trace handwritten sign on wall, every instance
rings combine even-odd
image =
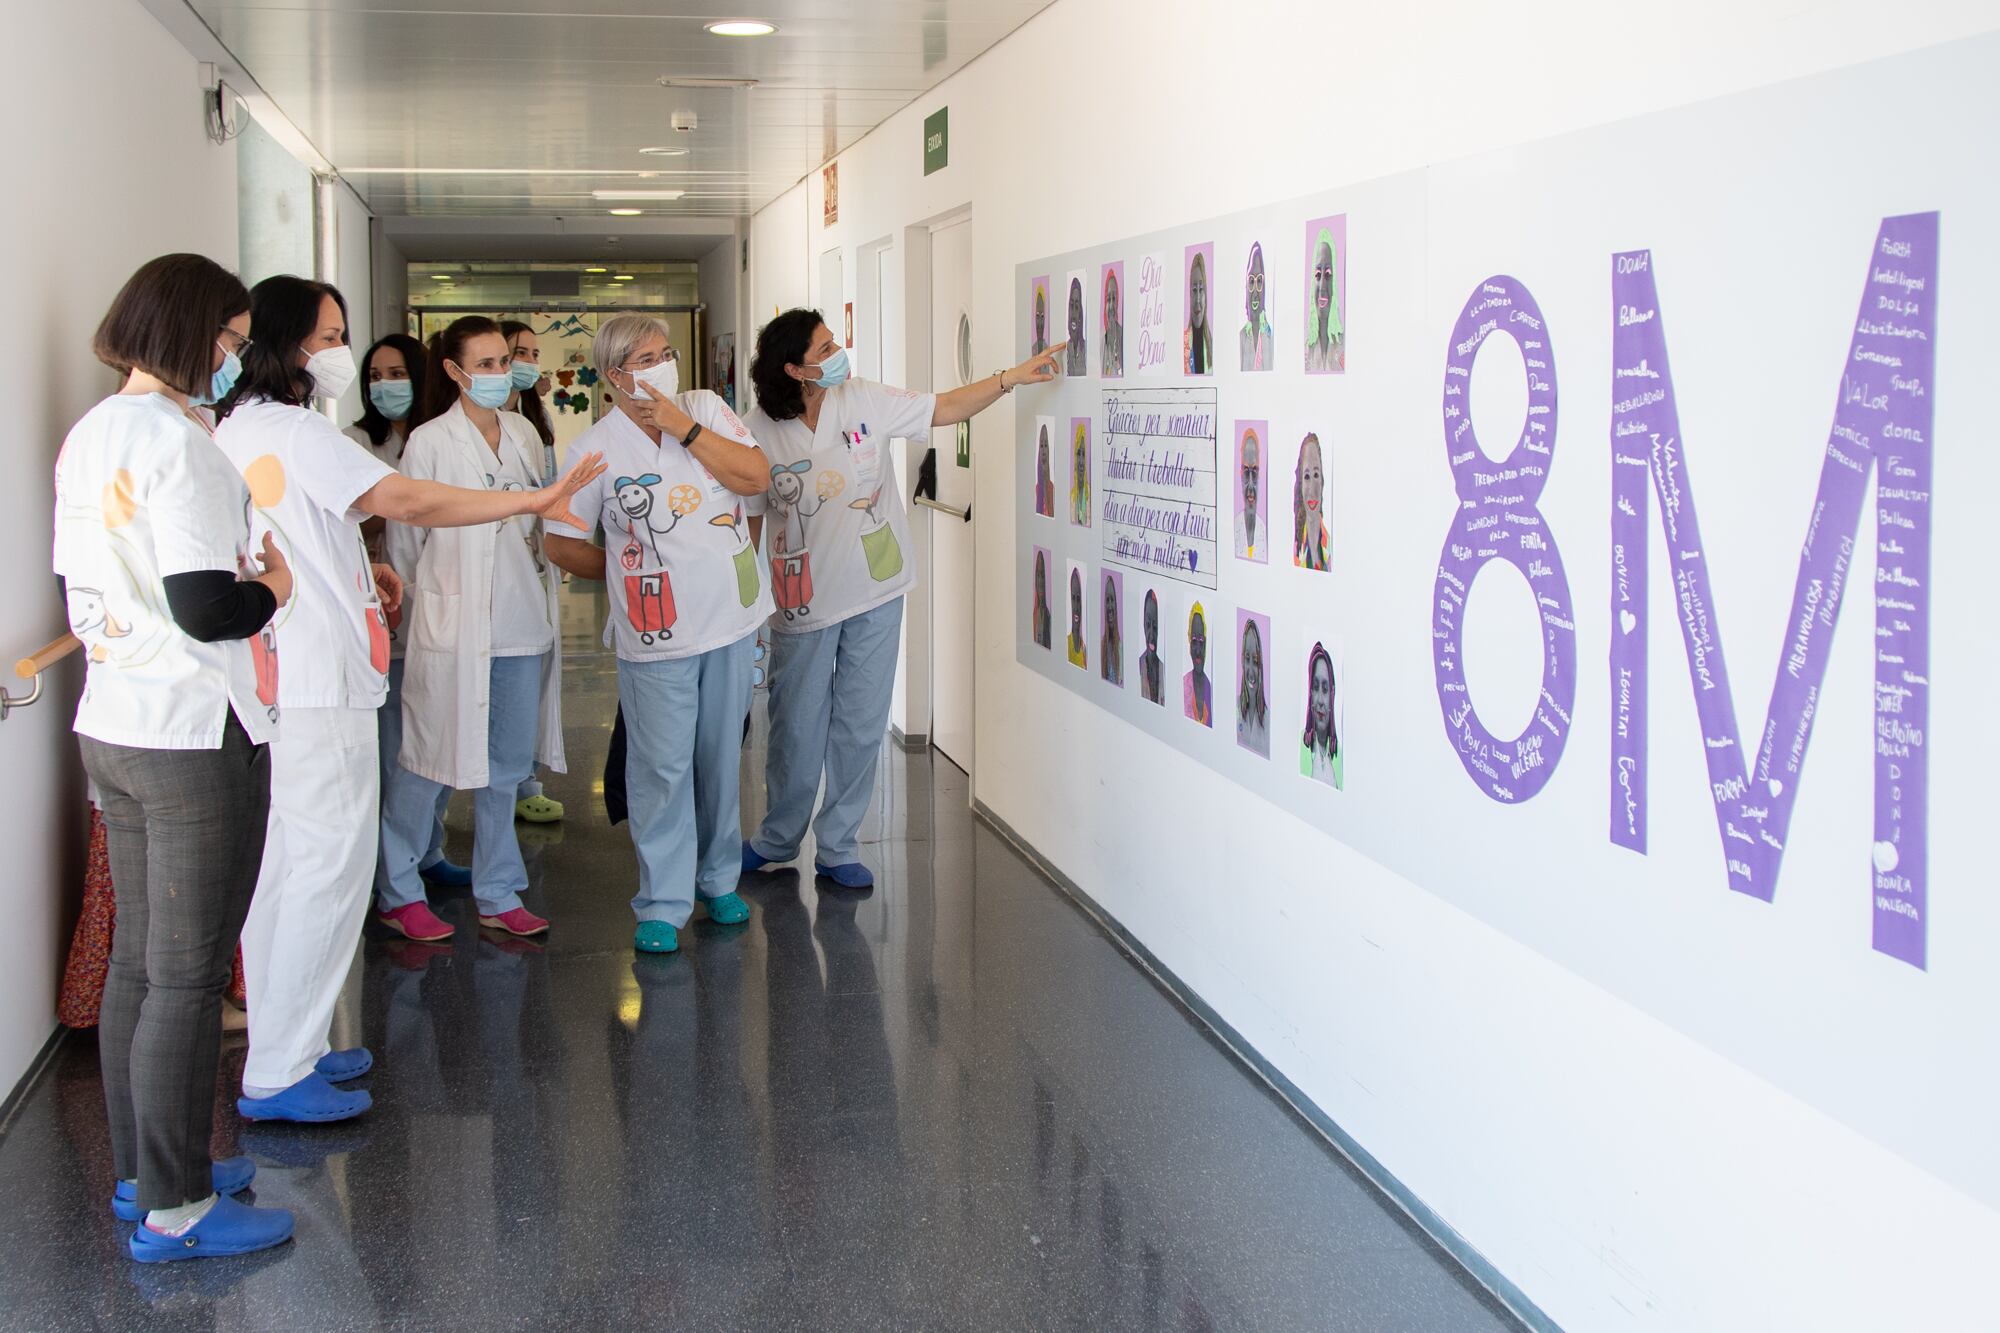
[[[1166,310],[1168,287],[1168,271],[1163,254],[1148,254],[1137,259],[1138,281],[1136,293],[1130,304],[1135,313],[1133,347],[1135,354],[1132,369],[1135,374],[1164,373],[1168,362]]]
[[[1217,499],[1216,392],[1213,388],[1110,389],[1103,393],[1103,481],[1099,490],[1104,562],[1209,589],[1217,588],[1216,503]]]

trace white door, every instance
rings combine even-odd
[[[933,743],[939,751],[969,774],[973,766],[974,523],[932,509],[931,580]],[[976,377],[969,363],[972,335],[970,316],[972,284],[971,222],[967,218],[943,226],[932,233],[932,386],[937,392],[957,387]],[[952,509],[972,511],[974,501],[971,468],[961,465],[960,430],[979,430],[976,422],[963,427],[934,429],[930,440],[937,453],[938,501]]]

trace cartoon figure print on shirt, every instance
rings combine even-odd
[[[646,646],[672,638],[672,628],[678,617],[670,579],[659,550],[658,538],[673,532],[681,519],[701,507],[701,492],[695,485],[677,484],[668,492],[664,527],[659,523],[660,509],[654,490],[663,483],[659,474],[649,473],[636,477],[617,477],[612,485],[625,525],[625,539],[617,555],[625,578],[627,619]]]
[[[879,482],[873,492],[850,502],[848,507],[864,512],[870,526],[864,527],[860,537],[871,577],[878,582],[885,582],[896,577],[903,569],[903,558],[892,528],[876,512],[881,498],[881,486]]]
[[[744,523],[743,507],[739,501],[730,513],[715,516],[710,521],[711,526],[728,529],[738,545],[733,555],[740,605],[747,609],[755,604],[760,588],[755,552],[750,542]]]
[[[72,518],[100,523],[127,576],[124,586],[116,589],[73,586],[66,591],[66,607],[71,630],[85,644],[91,662],[119,667],[144,665],[152,661],[168,639],[163,627],[171,622],[166,608],[154,605],[149,591],[128,574],[137,557],[123,531],[138,511],[130,474],[121,468],[103,490],[96,510],[61,497],[66,513]],[[120,615],[114,607],[135,602],[146,612],[146,616]]]
[[[772,538],[771,566],[776,603],[788,621],[809,615],[812,586],[807,520],[817,514],[828,499],[845,487],[837,473],[822,472],[814,495],[809,501],[805,494],[805,476],[811,469],[811,459],[802,459],[793,464],[772,466],[771,497],[780,510]]]

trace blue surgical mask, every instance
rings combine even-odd
[[[526,360],[516,360],[511,364],[510,373],[512,386],[517,389],[525,390],[536,384],[542,374],[538,363]]]
[[[849,378],[849,363],[845,348],[837,348],[833,356],[820,364],[820,375],[814,382],[818,387],[829,389],[839,386]]]
[[[391,421],[405,420],[413,406],[414,398],[414,386],[410,380],[381,380],[370,385],[368,391],[371,402],[380,414]]]
[[[190,402],[197,406],[217,404],[233,389],[241,373],[242,365],[239,357],[232,351],[224,349],[224,365],[212,372],[210,387],[206,395],[193,395]]]
[[[494,374],[476,374],[470,376],[471,385],[466,391],[467,396],[476,404],[486,409],[498,409],[503,407],[514,390],[510,372]]]

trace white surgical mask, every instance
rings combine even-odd
[[[659,363],[641,370],[632,372],[636,395],[661,401],[674,397],[678,391],[678,359]]]
[[[352,348],[345,344],[320,350],[308,359],[306,369],[313,382],[315,395],[338,399],[356,379],[358,371]]]

